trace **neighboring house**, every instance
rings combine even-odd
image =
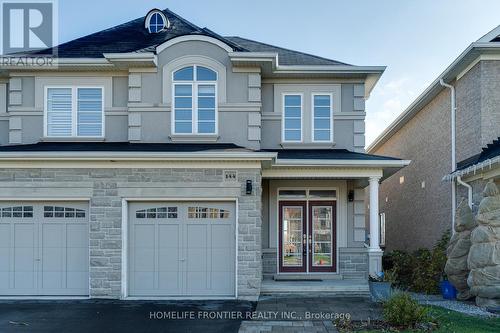
[[[411,165],[395,174],[382,183],[380,194],[380,212],[385,225],[386,249],[413,250],[420,247],[432,247],[445,231],[451,229],[454,217],[454,208],[461,200],[469,197],[467,187],[461,181],[470,183],[471,189],[473,209],[476,210],[486,181],[499,181],[499,159],[498,138],[500,134],[500,26],[470,45],[367,149],[369,153],[393,156],[412,160]],[[452,157],[452,86],[454,90],[455,118],[456,156]]]
[[[379,181],[410,163],[396,158],[364,154],[365,101],[385,67],[355,66],[238,37],[223,37],[207,29],[200,28],[168,10],[154,10],[144,17],[58,46],[58,67],[1,67],[0,150],[0,295],[122,297],[218,297],[256,299],[260,293],[263,278],[318,278],[343,280],[335,290],[346,291],[354,284],[367,291],[367,273],[380,271],[382,254],[376,237],[365,247],[364,187],[369,184],[372,198],[377,199]],[[371,205],[371,226],[378,236],[378,205]],[[300,282],[288,286],[287,292],[307,291]]]

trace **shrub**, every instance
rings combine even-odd
[[[383,316],[385,321],[392,325],[407,328],[413,328],[418,324],[428,320],[427,310],[416,302],[408,293],[396,293],[387,301],[383,305]]]
[[[402,289],[408,289],[418,292],[424,292],[430,294],[439,292],[439,283],[444,273],[444,267],[446,263],[446,248],[451,234],[447,230],[432,250],[426,249],[419,249],[412,254],[397,250],[393,251],[387,255],[384,261],[385,269],[390,269],[394,275],[393,277],[396,281],[395,285]]]

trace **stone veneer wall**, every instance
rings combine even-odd
[[[0,198],[18,200],[25,198],[65,198],[69,201],[73,198],[90,198],[89,216],[90,254],[90,296],[98,298],[119,298],[121,294],[122,242],[122,198],[183,198],[227,198],[238,197],[238,202],[238,297],[244,299],[256,299],[259,295],[262,272],[261,255],[261,169],[237,169],[238,175],[237,181],[223,181],[223,169],[133,169],[129,168],[101,169],[81,169],[0,169]],[[249,178],[253,183],[253,191],[251,195],[245,195],[245,183]]]
[[[339,272],[345,280],[368,279],[368,261],[367,250],[364,248],[339,248]],[[263,278],[272,278],[273,275],[277,273],[277,252],[270,249],[266,249],[262,256],[263,260],[262,262],[263,268]]]

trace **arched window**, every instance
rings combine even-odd
[[[173,111],[172,134],[217,134],[217,73],[213,70],[202,66],[194,65],[181,68],[173,73]]]
[[[151,10],[146,17],[145,22],[145,26],[151,34],[152,33],[157,33],[161,32],[169,27],[169,22],[168,20],[162,11],[158,10]]]

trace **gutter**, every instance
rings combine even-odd
[[[219,160],[270,161],[276,158],[277,153],[269,152],[204,152],[200,153],[192,152],[130,152],[126,153],[120,152],[115,152],[103,151],[101,152],[0,152],[0,163],[3,161],[19,161],[48,160],[97,160],[104,161],[108,160],[119,161],[145,160],[150,161],[156,160],[161,161],[167,160],[172,161],[205,160]]]
[[[466,183],[462,180],[460,176],[457,176],[456,181],[461,185],[467,188],[468,190],[468,204],[471,209],[473,208],[472,190],[472,186],[471,185]]]
[[[452,166],[451,168],[452,172],[456,172],[456,101],[455,86],[445,83],[441,77],[439,81],[441,86],[450,89],[450,100],[451,134],[451,162]],[[451,184],[451,207],[452,223],[451,227],[452,233],[454,233],[456,205],[456,185],[454,179]]]
[[[276,162],[272,165],[277,167],[310,166],[328,167],[330,166],[337,167],[335,166],[350,167],[398,167],[402,168],[410,164],[411,160],[339,160],[321,160],[299,159],[276,159]]]

